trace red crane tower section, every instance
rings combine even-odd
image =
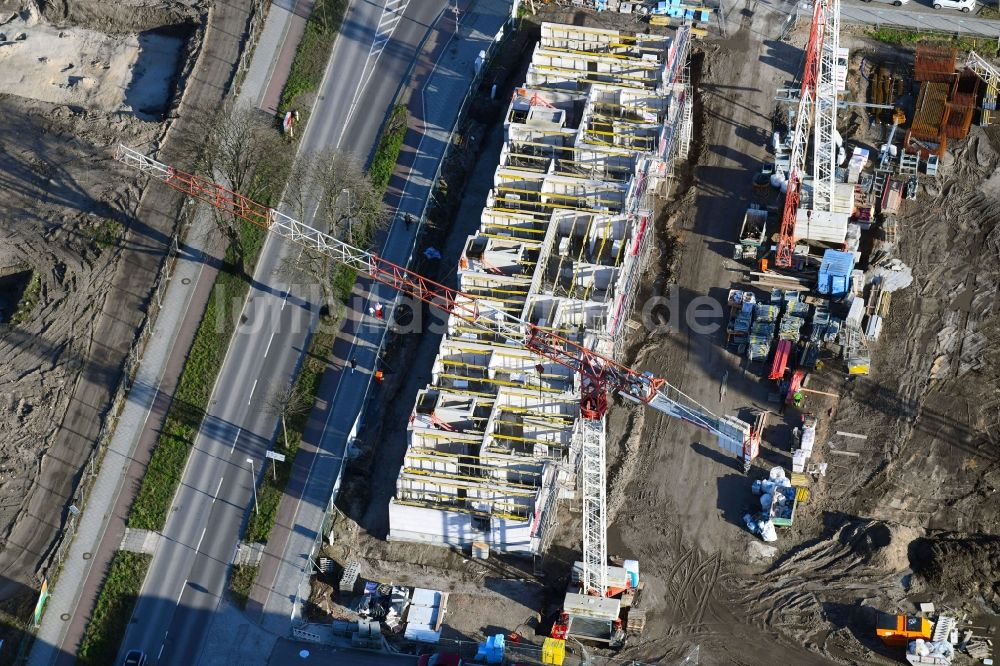
[[[775,260],[776,267],[788,268],[792,266],[795,241],[794,231],[801,195],[802,174],[805,168],[811,114],[815,107],[819,69],[820,52],[823,43],[826,11],[829,11],[826,0],[816,0],[809,39],[806,50],[800,95],[794,135],[792,139],[793,148],[790,163],[790,170]]]

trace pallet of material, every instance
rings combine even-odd
[[[762,324],[755,325],[752,333],[749,338],[747,352],[748,359],[752,362],[766,360],[770,352],[771,345],[773,340],[773,324]]]
[[[787,314],[781,317],[778,328],[778,338],[782,340],[788,340],[794,342],[798,341],[801,336],[801,330],[805,323],[805,319],[798,316]]]

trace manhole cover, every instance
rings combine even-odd
[[[72,616],[68,613],[65,613],[61,614],[60,619],[63,621],[68,621],[71,617]]]
[[[191,280],[190,278],[186,278],[186,277],[181,279],[181,283],[185,285],[190,284]]]
[[[93,554],[89,552],[85,552],[82,557],[83,557],[84,560],[88,560],[91,559],[92,555]]]

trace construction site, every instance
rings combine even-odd
[[[839,3],[828,0],[790,20],[783,4],[731,12],[723,37],[717,25],[689,20],[655,21],[628,3],[584,9],[549,3],[526,26],[538,31],[490,126],[471,123],[466,132],[485,133],[457,215],[437,241],[451,273],[443,334],[400,343],[408,372],[392,376],[357,446],[337,503],[344,512],[324,552],[335,565],[315,578],[310,620],[348,623],[379,594],[341,581],[344,566],[359,580],[440,590],[449,598],[429,639],[448,652],[456,641],[480,641],[480,657],[496,647],[494,633],[541,645],[546,637],[579,641],[606,657],[675,663],[697,650],[703,663],[978,663],[990,657],[997,624],[997,339],[997,200],[996,54],[936,45],[903,48],[872,41],[860,28],[839,26]],[[406,623],[398,603],[382,629],[389,638]]]
[[[458,129],[452,165],[441,174],[460,201],[453,216],[433,212],[422,243],[442,260],[429,278],[237,196],[256,223],[290,240],[315,239],[329,255],[437,314],[442,331],[397,336],[372,408],[352,445],[331,531],[317,560],[301,632],[342,636],[356,646],[459,653],[470,660],[563,663],[566,649],[602,659],[675,664],[991,664],[1000,620],[1000,230],[1000,119],[996,114],[1000,64],[996,49],[959,49],[951,43],[905,47],[876,42],[860,27],[841,26],[839,1],[754,3],[724,11],[672,2],[531,2],[519,29],[522,60],[481,81],[479,110]],[[115,391],[180,207],[180,196],[153,203],[129,180],[107,176],[112,144],[153,147],[184,164],[168,133],[199,49],[203,5],[154,2],[155,8],[0,1],[0,109],[5,110],[0,172],[8,186],[8,223],[0,251],[0,337],[4,399],[0,495],[6,599],[37,587]],[[133,149],[118,149],[116,158],[183,191],[183,175]]]

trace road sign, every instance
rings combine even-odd
[[[285,462],[285,455],[283,454],[271,451],[267,451],[265,455],[266,457],[274,460],[280,462]]]
[[[39,626],[45,605],[49,596],[47,579],[44,579],[40,591],[40,595],[35,607],[33,619],[35,627]]]

